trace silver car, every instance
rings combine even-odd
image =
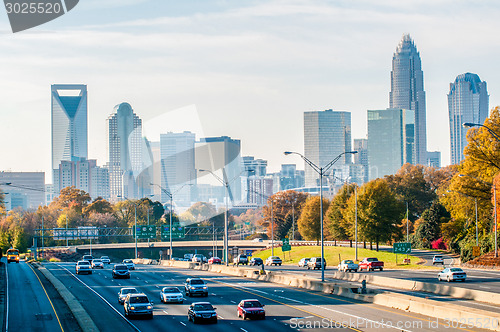
[[[118,293],[118,303],[123,304],[127,295],[130,294],[132,294],[139,293],[137,289],[132,287],[124,287],[123,289],[122,287]]]
[[[449,282],[452,281],[465,281],[466,279],[466,273],[460,268],[453,267],[449,268],[446,268],[440,272],[438,274],[438,281],[445,280]]]
[[[153,304],[144,293],[131,293],[126,296],[124,303],[124,312],[126,317],[133,316],[146,316],[152,319],[153,317]]]
[[[124,259],[122,263],[123,264],[125,264],[129,270],[135,270],[135,266],[134,262],[130,259]]]
[[[104,268],[104,264],[103,264],[102,260],[98,259],[93,259],[91,265],[91,266],[94,270],[95,268],[99,268],[103,269]]]
[[[183,295],[180,290],[176,287],[164,287],[160,292],[160,298],[161,302],[166,303],[168,302],[183,303],[184,298]]]
[[[90,262],[85,260],[86,261],[78,261],[76,265],[76,274],[78,275],[83,273],[92,274],[92,270]]]

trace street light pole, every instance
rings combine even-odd
[[[354,154],[358,151],[347,151],[340,154],[334,159],[325,166],[324,167],[320,167],[316,165],[307,158],[300,153],[287,151],[283,153],[286,155],[292,154],[296,154],[300,156],[310,167],[320,175],[320,227],[321,249],[321,281],[323,282],[325,281],[324,274],[325,270],[324,249],[324,238],[323,223],[324,225],[323,218],[323,189],[322,191],[323,183],[322,181],[324,172],[328,171],[343,155],[348,154]]]
[[[358,231],[357,205],[357,186],[356,184],[354,188],[355,192],[355,260],[358,261]]]

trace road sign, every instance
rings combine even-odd
[[[154,225],[139,225],[141,226],[137,226],[136,230],[138,239],[156,239],[156,226]]]
[[[400,242],[398,243],[394,243],[393,246],[393,253],[398,254],[407,254],[411,253],[411,243],[407,242]]]
[[[478,246],[473,246],[473,256],[476,257],[480,256],[480,247]]]
[[[246,255],[250,257],[252,257],[252,252],[254,251],[250,250],[246,250]]]
[[[283,252],[287,251],[291,251],[291,245],[289,244],[289,240],[288,238],[284,238],[283,240],[282,238],[282,250]]]
[[[175,239],[185,238],[185,228],[177,225],[173,225],[175,226],[172,226],[172,238]],[[161,228],[161,234],[162,240],[169,240],[170,238],[170,226],[163,225]]]

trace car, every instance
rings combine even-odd
[[[91,265],[91,266],[94,270],[94,268],[99,268],[103,269],[104,267],[104,265],[101,259],[93,259]]]
[[[363,271],[361,270],[366,269],[368,271],[372,271],[376,269],[383,271],[384,263],[385,262],[380,261],[376,258],[374,257],[370,257],[372,258],[364,258],[358,265],[358,271]]]
[[[126,265],[127,266],[129,270],[135,270],[135,266],[134,262],[130,259],[124,259],[122,263]]]
[[[133,294],[138,293],[140,292],[135,288],[131,287],[124,287],[123,289],[122,287],[118,293],[118,302],[119,304],[123,304],[127,295],[129,294]]]
[[[233,261],[234,264],[238,265],[242,264],[243,265],[248,265],[248,259],[247,255],[243,254],[240,254],[234,258]]]
[[[338,271],[348,272],[349,271],[356,272],[358,269],[358,264],[355,263],[351,260],[342,260],[340,264],[338,266]]]
[[[270,256],[266,259],[265,264],[266,265],[273,265],[277,266],[277,265],[281,266],[282,265],[282,261],[280,257],[276,256]]]
[[[81,260],[83,261],[78,261],[76,265],[76,274],[78,275],[83,273],[92,274],[92,270],[90,262],[85,260]]]
[[[222,262],[220,258],[218,257],[212,257],[208,260],[208,264],[221,264]]]
[[[444,265],[444,260],[442,255],[434,255],[433,258],[433,265],[438,264],[440,264]]]
[[[192,323],[197,323],[203,321],[217,323],[217,316],[216,309],[208,302],[194,302],[189,306],[188,311],[188,320],[194,322]]]
[[[91,263],[93,259],[93,256],[91,255],[85,255],[82,257],[82,261],[89,261],[87,262]]]
[[[164,287],[160,292],[160,298],[161,302],[166,303],[168,302],[183,303],[184,298],[183,295],[180,290],[176,287]]]
[[[322,269],[322,258],[320,257],[312,257],[307,264],[307,269]],[[326,260],[323,259],[323,264],[326,269]]]
[[[452,281],[461,281],[465,282],[466,278],[466,272],[459,268],[453,267],[449,267],[451,268],[446,268],[440,272],[438,274],[438,281],[445,280],[449,282]]]
[[[149,300],[147,296],[143,293],[132,293],[127,295],[124,301],[124,311],[126,317],[133,316],[148,316],[149,318],[153,318],[153,302]]]
[[[263,239],[261,238],[255,238],[251,241],[254,242],[263,242]]]
[[[200,278],[189,278],[185,281],[184,285],[186,296],[190,297],[194,295],[199,295],[207,297],[208,295],[208,288],[204,281]]]
[[[112,271],[112,275],[113,279],[119,278],[123,278],[130,279],[130,272],[128,268],[125,264],[115,264]]]
[[[203,263],[207,261],[206,257],[201,254],[196,254],[192,257],[191,261],[197,263]]]
[[[301,267],[307,267],[307,263],[309,262],[310,258],[303,258],[299,261],[298,266]]]
[[[238,317],[242,317],[244,321],[246,318],[253,319],[253,318],[260,319],[265,319],[265,314],[264,305],[259,302],[258,300],[254,299],[248,299],[246,300],[242,300],[238,305],[237,309],[237,313]]]
[[[253,259],[252,257],[249,263],[249,265],[256,266],[260,266],[264,264],[264,260],[263,262],[262,258],[257,257],[253,257]]]
[[[105,264],[110,264],[110,262],[111,262],[109,257],[107,256],[101,256],[101,258],[100,258],[104,265]]]

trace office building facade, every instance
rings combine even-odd
[[[51,86],[51,127],[52,131],[51,135],[52,145],[52,170],[57,169],[62,161],[68,161],[77,160],[80,158],[88,158],[87,97],[87,89],[86,85],[67,84],[55,84]]]
[[[425,165],[427,161],[426,119],[426,95],[424,89],[423,74],[420,55],[410,35],[405,34],[400,42],[393,56],[392,64],[391,79],[390,103],[389,108],[396,109],[412,110],[415,114],[415,153],[414,164],[418,164]]]
[[[415,118],[413,110],[391,109],[384,110],[368,110],[368,151],[369,179],[371,180],[396,173],[404,163],[414,163],[415,150],[414,135]]]
[[[450,91],[448,95],[449,120],[450,126],[451,160],[451,164],[459,164],[464,158],[463,152],[467,142],[466,136],[468,128],[465,128],[461,125],[466,122],[479,124],[483,124],[488,115],[489,99],[486,82],[481,80],[477,74],[470,73],[466,73],[457,76],[454,82],[450,84]]]
[[[0,174],[0,183],[10,183],[10,185],[2,185],[0,188],[4,193],[8,193],[5,197],[5,201],[10,203],[8,210],[18,207],[24,209],[35,209],[46,204],[45,193],[45,172],[6,172],[2,171]]]
[[[323,111],[312,111],[304,112],[304,156],[319,167],[324,167],[342,153],[351,151],[351,113],[343,111],[333,111],[332,109]],[[305,165],[305,186],[319,186],[319,174],[312,169],[306,162]],[[352,160],[352,154],[346,154],[339,159],[335,164],[333,169],[338,168],[346,164],[350,164]]]

